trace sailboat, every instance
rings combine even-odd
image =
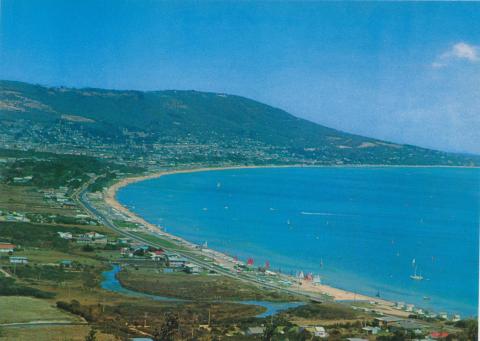
[[[417,276],[417,267],[415,259],[413,259],[412,262],[412,266],[414,266],[414,274],[409,276],[412,280],[416,280],[419,281],[423,280],[423,275],[422,277],[419,273]]]

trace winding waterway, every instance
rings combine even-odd
[[[101,287],[106,290],[129,296],[149,299],[157,301],[182,303],[188,301],[179,298],[169,297],[144,293],[128,289],[122,286],[117,277],[118,272],[122,270],[119,265],[114,265],[112,269],[102,273],[103,279],[101,283]],[[251,300],[245,301],[222,301],[222,303],[234,303],[259,306],[265,308],[265,311],[257,315],[258,318],[266,317],[277,314],[278,312],[303,305],[305,303],[299,302],[275,302]]]

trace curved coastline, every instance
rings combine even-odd
[[[182,238],[163,231],[160,227],[147,221],[121,204],[116,197],[118,190],[130,184],[147,180],[154,179],[164,176],[169,175],[199,172],[228,170],[241,169],[266,168],[290,168],[303,167],[299,165],[288,165],[286,166],[244,166],[197,168],[167,171],[163,171],[136,177],[125,178],[115,183],[106,190],[104,194],[104,200],[107,204],[130,218],[134,221],[145,226],[150,231],[170,238],[181,242],[194,248],[196,245]],[[395,303],[386,300],[368,296],[322,284],[323,285],[313,285],[311,282],[304,280],[298,288],[303,291],[329,295],[336,301],[365,301],[374,302],[383,307],[392,314],[406,316],[405,312],[391,308]],[[222,259],[230,257],[215,250],[212,255],[217,258]],[[383,167],[378,165],[373,166],[362,166],[365,167]],[[317,166],[321,168],[326,166]]]
[[[187,173],[228,170],[240,169],[263,168],[289,168],[306,167],[299,165],[287,165],[285,166],[241,166],[223,167],[197,168],[177,170],[164,171],[146,175],[122,179],[111,186],[105,191],[104,199],[107,204],[129,217],[134,221],[143,225],[150,231],[170,238],[181,242],[194,248],[197,245],[177,236],[164,232],[160,227],[148,222],[144,219],[131,211],[117,201],[116,196],[118,190],[130,184],[151,179],[158,178],[162,176]],[[374,302],[385,312],[399,316],[407,316],[408,313],[393,308],[394,303],[386,300],[368,296],[326,285],[313,285],[311,282],[303,280],[301,285],[294,288],[300,291],[321,294],[327,294],[337,301],[363,301]],[[393,167],[386,165],[370,165],[346,166],[306,166],[309,167],[348,167],[354,168],[359,167]],[[224,259],[230,257],[217,251],[212,251],[213,259]],[[392,166],[395,167],[414,168],[429,167],[433,168],[437,166]],[[293,279],[298,283],[298,279]]]

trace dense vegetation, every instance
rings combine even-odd
[[[140,172],[141,168],[130,167],[119,165],[96,158],[85,156],[45,153],[25,152],[0,149],[0,157],[11,157],[16,159],[4,167],[0,167],[0,174],[3,178],[3,182],[9,184],[14,184],[14,177],[19,177],[34,176],[28,184],[33,185],[39,188],[57,188],[61,186],[67,186],[71,188],[77,188],[90,178],[89,174],[108,174],[108,179],[112,179],[116,176],[112,171],[123,172]]]
[[[260,300],[283,301],[291,301],[297,299],[291,295],[283,294],[276,291],[267,291],[251,285],[243,283],[225,276],[203,274],[194,276],[186,274],[182,272],[174,273],[154,273],[149,269],[135,270],[128,268],[118,274],[118,278],[124,287],[134,290],[156,295],[199,301],[230,300]]]
[[[310,319],[335,320],[349,320],[354,319],[359,316],[354,310],[347,306],[336,304],[330,304],[324,303],[322,304],[312,303],[287,310],[284,314],[289,315],[301,317],[306,319]]]
[[[295,156],[295,160],[316,160],[321,163],[378,164],[454,164],[467,165],[480,162],[478,157],[450,154],[407,145],[399,145],[338,131],[294,116],[282,110],[239,96],[191,91],[120,91],[96,89],[51,88],[19,82],[0,81],[0,121],[27,120],[40,124],[67,122],[76,125],[76,129],[92,136],[107,137],[109,142],[121,139],[135,139],[147,147],[159,142],[174,143],[180,138],[203,142],[220,143],[238,148],[260,145],[270,147],[277,153],[287,150],[289,155]],[[235,152],[230,156],[235,159]]]
[[[21,284],[17,283],[15,279],[13,278],[0,277],[0,291],[1,295],[8,296],[30,296],[40,298],[51,298],[56,295],[53,293],[44,291]]]
[[[38,247],[52,249],[56,249],[62,251],[67,251],[69,248],[69,243],[67,240],[60,238],[57,232],[66,230],[66,228],[61,226],[54,226],[36,225],[28,223],[10,222],[2,222],[0,225],[0,235],[1,240],[11,242],[11,243],[25,247]],[[79,228],[73,227],[69,227],[68,230],[73,233],[83,233],[86,231]]]

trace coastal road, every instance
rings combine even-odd
[[[312,293],[302,292],[280,286],[270,283],[263,282],[252,276],[236,274],[228,270],[212,264],[202,259],[205,255],[198,253],[194,256],[190,255],[196,251],[189,252],[185,252],[185,250],[180,250],[168,248],[118,228],[109,218],[90,203],[87,197],[88,187],[102,175],[92,178],[88,181],[73,194],[72,198],[77,201],[79,205],[85,209],[91,216],[104,225],[121,235],[150,246],[176,252],[187,259],[192,263],[202,267],[206,269],[211,270],[231,278],[238,280],[261,287],[267,288],[302,297],[319,302],[323,301],[325,297]],[[176,244],[179,242],[169,239],[168,240]],[[162,238],[160,235],[156,237]]]

